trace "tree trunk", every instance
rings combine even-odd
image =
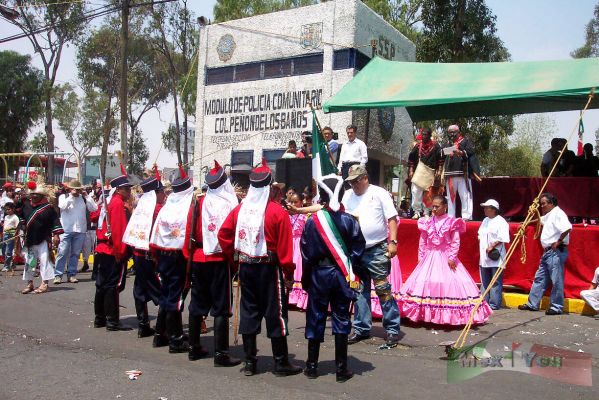
[[[128,166],[128,153],[127,148],[128,146],[127,131],[128,117],[127,119],[128,109],[127,110],[128,104],[127,93],[128,89],[127,74],[128,39],[129,11],[129,0],[123,0],[122,13],[122,21],[120,41],[120,87],[119,91],[120,107],[120,136],[122,157],[122,161],[125,166]]]
[[[466,0],[458,0],[456,10],[456,18],[454,24],[454,34],[453,57],[452,62],[463,62],[465,57],[464,50],[463,38],[464,34],[465,16],[466,10]]]
[[[54,138],[52,123],[52,88],[46,88],[45,93],[45,117],[46,121],[45,126],[45,130],[47,141],[47,152],[54,152]],[[54,183],[54,156],[49,154],[47,161],[47,172],[46,183]]]

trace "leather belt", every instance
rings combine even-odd
[[[278,258],[276,254],[269,251],[268,252],[267,256],[263,257],[252,257],[242,253],[239,253],[239,262],[247,264],[274,264],[278,263]]]

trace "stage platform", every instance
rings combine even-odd
[[[599,266],[599,227],[590,225],[575,224],[570,237],[569,255],[565,268],[565,282],[564,289],[566,298],[579,299],[580,290],[588,289],[596,267]],[[504,277],[504,286],[512,285],[526,294],[530,289],[543,251],[539,241],[534,239],[534,227],[528,226],[526,233],[526,262],[522,263],[520,259],[522,255],[520,245],[515,252],[507,266]],[[398,254],[404,283],[417,265],[418,244],[420,235],[417,226],[417,221],[409,219],[401,219],[398,230]],[[477,233],[481,222],[467,222],[467,230],[461,237],[461,242],[459,258],[475,281],[480,284],[479,268],[478,264],[479,254]],[[519,226],[517,223],[510,223],[510,237],[513,238]]]

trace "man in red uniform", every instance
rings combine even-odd
[[[122,175],[115,178],[109,183],[114,191],[109,201],[105,215],[100,217],[97,233],[97,241],[96,254],[98,266],[98,271],[96,279],[96,292],[94,302],[95,315],[94,328],[105,327],[109,331],[131,330],[131,328],[122,326],[119,321],[119,293],[124,288],[126,263],[129,257],[128,247],[122,240],[128,221],[129,216],[125,204],[131,195],[131,185],[123,168]]]
[[[161,283],[156,273],[156,265],[149,250],[149,242],[151,230],[155,220],[166,199],[163,186],[159,177],[157,170],[155,175],[143,180],[140,184],[143,194],[139,199],[127,227],[123,241],[132,247],[136,274],[133,287],[133,293],[138,323],[138,337],[141,338],[155,335],[154,347],[169,344],[165,332],[165,312],[159,308],[156,324],[156,331],[150,327],[147,303],[151,300],[155,305],[159,304]]]
[[[191,209],[188,216],[185,243],[183,250],[185,257],[189,258],[191,249],[192,253],[191,280],[191,300],[189,306],[189,360],[196,360],[207,354],[200,344],[200,336],[202,319],[210,313],[214,318],[214,367],[230,367],[240,364],[241,360],[229,356],[229,319],[231,315],[231,269],[221,250],[217,235],[222,224],[233,208],[238,205],[238,200],[234,190],[223,168],[215,160],[215,167],[209,171],[205,178],[208,189],[206,195],[199,198],[195,205],[195,210]]]
[[[235,254],[239,260],[239,275],[241,290],[239,332],[242,334],[244,349],[246,355],[244,372],[247,377],[256,374],[257,360],[256,336],[260,332],[262,319],[266,319],[267,335],[271,340],[273,356],[275,363],[273,373],[278,376],[285,376],[299,373],[302,369],[291,364],[288,359],[287,297],[285,281],[292,281],[295,267],[292,255],[292,232],[288,215],[281,205],[271,199],[271,190],[272,177],[271,172],[263,159],[262,166],[254,169],[250,175],[250,186],[247,195],[240,205],[233,209],[222,225],[218,235],[219,242],[225,256],[232,262]]]

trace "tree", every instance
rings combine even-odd
[[[141,176],[143,175],[145,164],[149,157],[149,152],[141,131],[139,129],[131,130],[128,141],[128,150],[129,158],[128,162],[129,166],[129,172],[136,175]]]
[[[420,32],[417,26],[421,21],[421,10],[424,0],[363,0],[363,2],[399,31],[410,40],[415,43],[419,40]]]
[[[484,0],[423,0],[421,10],[422,30],[416,48],[417,60],[421,62],[443,62],[447,63],[462,62],[490,62],[509,61],[510,55],[503,43],[496,33],[495,17],[486,5]],[[450,124],[457,123],[460,127],[474,142],[478,154],[482,161],[487,158],[491,145],[494,141],[503,140],[513,132],[513,116],[500,116],[490,117],[463,118],[457,120],[428,122],[424,125],[434,125],[441,131]]]
[[[289,9],[295,7],[300,7],[318,3],[318,0],[217,0],[213,10],[215,22],[219,23],[231,20],[244,18],[257,15]]]
[[[540,166],[544,148],[557,133],[557,126],[554,120],[545,114],[531,114],[515,118],[514,134],[509,138],[502,138],[491,143],[489,155],[482,161],[486,174],[492,176],[539,176]]]
[[[104,133],[103,126],[106,97],[92,89],[88,88],[82,98],[77,94],[72,86],[69,83],[55,87],[55,107],[54,114],[59,126],[64,133],[80,163],[84,162],[87,156],[95,149],[101,146]],[[109,138],[110,145],[115,142],[117,133],[115,129],[116,121],[113,120]],[[82,171],[80,168],[78,176],[83,177]]]
[[[13,51],[0,51],[0,58],[0,106],[0,146],[0,153],[17,153],[22,151],[30,129],[42,113],[42,107],[43,77],[41,72],[30,65],[31,58],[26,55],[21,55]]]
[[[577,49],[572,52],[571,55],[574,58],[582,58],[599,57],[599,3],[595,7],[593,17],[586,26],[585,31],[585,41],[584,45]]]
[[[44,79],[44,87],[43,96],[45,115],[45,131],[47,138],[47,148],[49,152],[54,152],[54,136],[52,124],[52,106],[53,90],[64,47],[79,37],[85,26],[84,6],[83,2],[67,2],[60,0],[34,0],[29,2],[32,7],[18,7],[23,3],[19,0],[5,1],[6,6],[19,9],[19,15],[12,23],[19,27],[27,37],[32,45],[34,50],[39,55],[43,65]],[[54,159],[51,155],[48,160],[48,178],[52,183],[54,175]]]
[[[44,132],[36,132],[32,138],[32,139],[27,142],[26,146],[26,150],[32,152],[40,153],[47,152],[47,137]],[[58,147],[55,148],[58,149]]]

